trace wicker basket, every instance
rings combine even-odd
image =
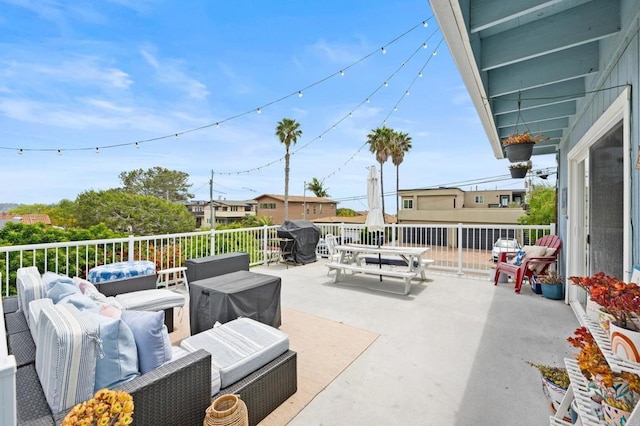
[[[226,394],[216,398],[206,410],[206,415],[202,426],[249,426],[248,415],[246,404],[241,400],[239,395]]]

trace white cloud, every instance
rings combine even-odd
[[[206,85],[195,79],[189,76],[182,69],[182,64],[176,60],[165,60],[161,61],[146,48],[142,48],[141,54],[148,64],[154,68],[159,81],[174,88],[184,90],[189,97],[196,99],[204,99],[208,97],[210,93]]]
[[[311,51],[333,62],[344,64],[352,63],[361,58],[360,54],[352,51],[352,48],[346,45],[332,45],[323,39],[321,39],[310,46]]]

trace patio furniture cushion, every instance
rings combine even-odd
[[[167,328],[164,324],[164,311],[153,312],[128,310],[121,313],[122,321],[127,324],[133,333],[137,349],[140,373],[144,374],[155,369],[161,365],[171,360],[172,356],[171,344],[168,333]]]
[[[47,402],[54,413],[70,408],[76,404],[85,400],[92,396],[94,392],[95,368],[95,349],[97,338],[97,328],[90,320],[73,305],[67,304],[43,306],[39,319],[36,347],[36,354],[35,365]]]
[[[60,280],[56,281],[52,281],[49,285],[48,289],[45,296],[53,300],[54,304],[59,302],[64,298],[73,295],[81,295],[80,289],[74,284],[72,280],[67,281],[65,280]]]
[[[166,289],[152,289],[148,290],[144,290],[128,293],[120,294],[114,297],[125,309],[130,310],[155,311],[178,307],[182,307],[185,303],[185,299],[183,295]]]
[[[138,354],[135,340],[132,331],[124,321],[108,317],[88,311],[83,312],[97,328],[100,341],[95,359],[95,382],[93,391],[95,392],[103,388],[113,388],[140,375],[138,369]]]
[[[220,384],[212,383],[212,395],[218,392],[219,388],[224,388],[234,383],[273,360],[288,350],[289,346],[289,338],[284,332],[249,318],[239,318],[182,340],[181,347],[192,352],[200,349],[204,349],[212,354],[212,376],[214,371],[220,371]]]
[[[33,300],[29,305],[29,314],[28,312],[29,320],[28,322],[30,331],[34,341],[37,339],[37,333],[39,318],[40,313],[44,306],[52,306],[53,302],[51,299],[47,298]]]
[[[46,288],[43,282],[40,274],[36,266],[30,266],[17,269],[17,285],[19,310],[24,311],[27,322],[29,321],[28,308],[29,304],[32,300],[46,297]]]

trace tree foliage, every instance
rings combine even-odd
[[[519,223],[525,225],[547,225],[556,222],[556,192],[555,188],[541,185],[542,186],[536,186],[529,195],[529,202],[530,210],[528,214],[520,217],[518,220]]]
[[[380,188],[382,199],[382,212],[384,218],[385,209],[384,186],[383,165],[388,159],[391,154],[391,148],[394,132],[391,128],[383,127],[374,129],[367,136],[367,142],[369,145],[370,152],[375,154],[376,160],[380,165]]]
[[[171,170],[157,166],[147,170],[139,169],[128,172],[120,172],[119,177],[123,186],[123,190],[129,193],[155,197],[163,199],[167,201],[184,202],[195,196],[187,191],[191,185],[188,182],[189,175],[183,172]]]
[[[315,177],[314,176],[310,182],[306,184],[306,189],[310,190],[313,194],[314,193],[316,197],[329,197],[328,190],[328,188],[324,188],[323,184],[324,183],[320,181]]]
[[[358,214],[355,210],[347,208],[338,208],[336,212],[336,215],[340,217],[353,217],[358,216]]]
[[[252,227],[269,226],[273,225],[273,218],[269,216],[261,215],[260,216],[254,215],[245,215],[241,222],[240,220],[241,227]]]
[[[64,199],[56,204],[26,204],[20,205],[12,209],[10,213],[15,215],[38,214],[46,214],[50,219],[52,225],[61,227],[67,229],[69,229],[75,226],[75,204],[72,200]]]
[[[78,226],[86,228],[102,223],[108,228],[117,232],[124,232],[139,235],[152,235],[172,233],[190,232],[195,229],[195,220],[183,204],[172,203],[156,197],[129,193],[118,189],[112,189],[104,191],[85,191],[76,198],[76,214]]]
[[[409,151],[412,147],[411,143],[412,139],[406,132],[394,132],[390,149],[390,154],[392,159],[392,163],[396,166],[396,212],[399,212],[399,165],[403,162],[405,153]]]

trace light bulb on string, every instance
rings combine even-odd
[[[19,155],[23,155],[23,149],[19,149],[18,152]]]
[[[370,99],[368,97],[366,100],[366,103],[370,103]]]
[[[388,87],[388,82],[385,81],[384,83],[384,87]]]
[[[218,122],[215,123],[216,128],[219,128],[220,127],[220,123]]]
[[[57,149],[57,155],[60,156],[62,155],[62,153],[61,149]]]
[[[437,54],[437,51],[435,51],[431,54],[434,56],[438,55]]]
[[[99,154],[99,147],[96,147],[95,149],[95,153],[98,154]]]
[[[137,150],[140,146],[138,142],[135,142],[135,147]]]
[[[384,54],[388,53],[387,52],[385,47],[382,47],[381,49],[381,53]]]
[[[419,72],[418,77],[423,77],[423,73],[421,72]]]
[[[428,45],[426,42],[424,43],[423,43],[422,47],[424,48],[422,49],[427,49]]]
[[[298,91],[298,97],[301,98],[303,97],[303,93],[300,91]]]
[[[424,28],[427,28],[428,27],[428,23],[427,21],[423,21],[422,24]]]
[[[394,111],[397,111],[397,106],[394,106]]]
[[[409,96],[410,94],[409,90],[408,89],[405,93],[405,96]]]
[[[176,140],[180,137],[179,136],[177,133],[174,135]]]
[[[344,70],[340,70],[339,74],[340,72],[340,76],[344,76],[345,72],[344,74]]]
[[[261,108],[259,108],[256,110],[257,114],[261,114],[262,110],[261,112]]]
[[[349,112],[349,117],[353,117],[353,116],[352,112]]]

